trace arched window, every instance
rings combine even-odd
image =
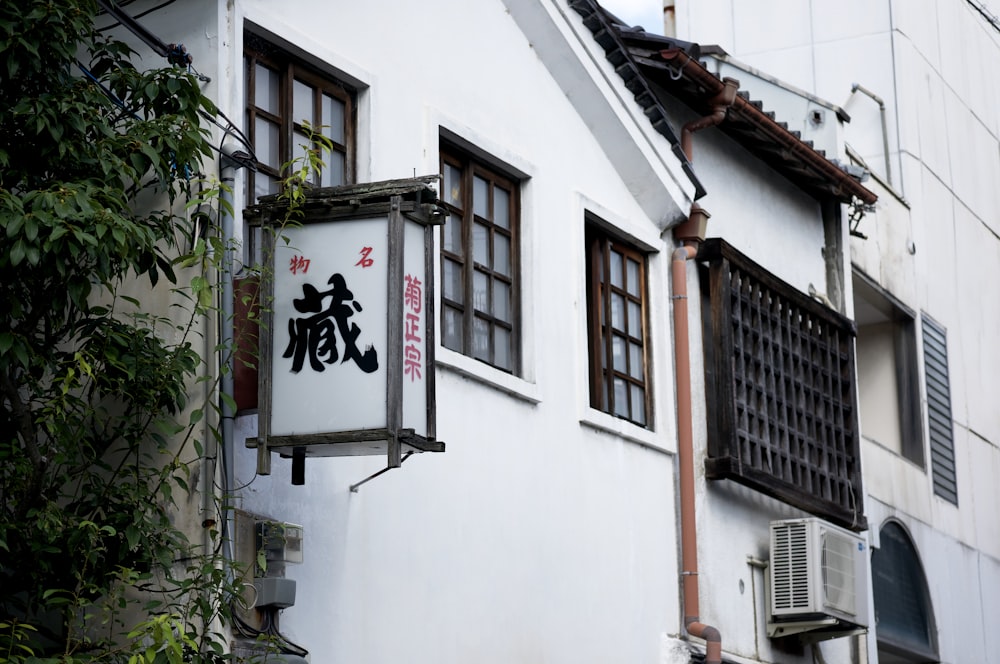
[[[891,521],[882,526],[880,537],[881,546],[873,551],[872,558],[873,585],[879,660],[880,664],[928,663],[938,661],[935,623],[927,586],[920,559],[910,537],[899,523]]]

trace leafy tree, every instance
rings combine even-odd
[[[191,251],[186,204],[194,195],[201,161],[212,154],[199,112],[215,112],[193,76],[179,66],[141,71],[134,66],[135,54],[126,44],[104,36],[93,28],[98,8],[93,0],[24,0],[0,3],[0,661],[208,661],[221,655],[221,639],[211,631],[227,611],[227,573],[209,551],[197,551],[173,523],[175,490],[188,490],[189,470],[202,454],[197,436],[204,405],[188,403],[204,371],[197,334],[211,313],[211,257],[220,250],[219,239],[199,240]],[[165,318],[126,295],[139,278],[161,294],[156,299],[183,305]],[[138,624],[130,612],[135,604],[151,618]]]

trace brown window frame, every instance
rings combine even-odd
[[[652,391],[650,381],[650,356],[648,322],[648,300],[647,257],[645,253],[615,238],[588,218],[585,234],[587,265],[586,269],[590,397],[591,407],[644,427],[651,427]],[[614,365],[614,344],[616,337],[624,343],[624,370]],[[613,254],[621,255],[620,285],[616,285],[610,280]],[[613,296],[623,297],[624,306],[619,326],[614,324]],[[640,375],[634,375],[633,366],[635,359],[628,349],[640,346]],[[615,387],[616,381],[622,381],[626,387],[624,408],[617,398]],[[629,311],[631,303],[639,307],[638,330],[634,330]],[[631,288],[629,262],[637,264],[636,277],[639,288]],[[640,389],[643,397],[635,404],[633,389]]]
[[[521,368],[519,229],[520,219],[520,182],[469,151],[442,140],[440,147],[440,168],[442,175],[442,204],[450,215],[441,231],[441,343],[444,347],[474,358],[507,373],[519,375]],[[474,182],[477,178],[486,182],[488,199],[486,204],[490,219],[477,214],[474,205]],[[488,243],[486,263],[475,260],[474,227],[486,229]],[[504,274],[496,264],[498,238],[506,239],[509,251],[507,268],[510,274]],[[449,266],[455,266],[460,271],[461,299],[449,292],[450,284],[446,283]],[[507,215],[506,227],[492,216],[497,213],[497,188],[507,193]],[[475,306],[475,283],[477,275],[487,280],[486,307]],[[507,321],[501,315],[495,299],[497,283],[508,288]],[[461,318],[461,342],[456,344],[450,337],[447,317],[457,313]],[[458,200],[446,188],[450,183],[445,170],[449,166],[459,170]],[[497,355],[497,338],[499,330],[508,333],[507,362]],[[477,324],[488,329],[488,347],[484,352],[475,346]],[[448,240],[455,237],[455,222],[461,224],[458,243]]]
[[[344,103],[343,141],[332,141],[332,151],[344,156],[343,184],[354,184],[356,175],[356,92],[351,86],[323,72],[252,32],[246,31],[244,35],[244,58],[246,89],[246,133],[252,145],[256,148],[260,146],[256,134],[256,121],[258,117],[279,125],[278,152],[278,164],[258,163],[257,173],[247,172],[247,195],[249,204],[256,201],[256,179],[262,175],[280,180],[287,175],[280,168],[292,159],[295,152],[295,133],[303,131],[303,126],[293,115],[293,82],[297,80],[313,89],[313,118],[322,118],[322,95],[326,94]],[[277,114],[255,105],[256,69],[258,64],[276,73],[279,77],[278,110]],[[330,156],[324,154],[323,160],[329,163]]]

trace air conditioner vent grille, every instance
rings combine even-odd
[[[771,562],[774,581],[774,608],[780,610],[807,609],[810,605],[810,594],[808,571],[808,531],[807,524],[803,522],[785,524],[774,531],[774,545]]]

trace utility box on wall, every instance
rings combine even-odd
[[[261,227],[265,272],[261,277],[262,329],[260,336],[259,435],[247,443],[258,448],[258,473],[268,474],[271,451],[293,459],[293,483],[302,483],[302,465],[306,457],[387,454],[389,467],[399,467],[404,453],[444,450],[444,444],[435,439],[435,418],[433,354],[435,345],[433,228],[445,219],[431,184],[437,176],[310,190],[294,212],[281,196],[266,197],[245,213],[251,223]]]

